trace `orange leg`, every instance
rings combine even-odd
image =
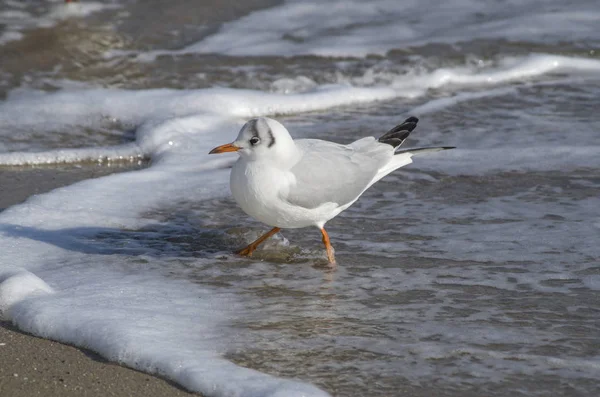
[[[281,229],[277,227],[275,227],[268,232],[266,233],[250,244],[245,248],[241,250],[236,252],[238,254],[244,256],[252,256],[252,254],[261,243],[262,243],[270,237],[280,231]]]
[[[333,247],[331,246],[329,237],[325,229],[321,227],[322,236],[322,240],[325,246],[329,263],[329,264],[334,266],[336,263],[334,255]]]

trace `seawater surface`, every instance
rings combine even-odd
[[[600,76],[598,8],[594,1],[458,2],[329,1],[250,2],[229,7],[208,1],[157,2],[155,7],[135,0],[119,2],[0,2],[0,172],[16,172],[23,167],[73,164],[83,167],[144,162],[148,167],[83,181],[37,196],[0,212],[0,312],[3,318],[36,335],[92,349],[112,361],[169,378],[186,388],[210,396],[394,396],[398,395],[497,396],[590,396],[600,389],[599,323],[600,259]],[[229,196],[228,175],[236,155],[208,156],[209,149],[232,140],[248,118],[260,115],[278,118],[296,137],[318,138],[347,143],[368,135],[379,136],[411,114],[422,120],[405,146],[457,146],[455,150],[414,158],[414,163],[389,175],[366,192],[355,205],[327,224],[339,264],[336,272],[327,269],[318,229],[283,230],[250,260],[230,253],[268,229],[243,214]]]

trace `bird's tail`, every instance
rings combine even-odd
[[[384,176],[395,170],[411,163],[412,163],[412,156],[428,153],[436,152],[449,149],[453,149],[455,147],[429,147],[427,148],[418,148],[402,150],[395,153],[391,160],[383,167],[379,170],[377,174],[372,183],[376,182]]]
[[[394,155],[407,154],[407,153],[413,156],[423,154],[429,152],[435,152],[452,149],[454,149],[457,147],[444,146],[446,147],[432,147],[418,148],[414,148],[396,151]]]
[[[395,148],[399,147],[410,134],[416,127],[418,122],[419,121],[417,117],[412,116],[407,119],[401,124],[393,128],[378,139],[379,142],[391,145]]]
[[[395,148],[398,148],[416,127],[419,120],[417,117],[412,116],[408,118],[401,124],[393,128],[378,139],[379,142],[391,145]],[[416,148],[396,151],[395,155],[404,154],[409,154],[411,158],[414,155],[418,155],[429,152],[434,152],[444,150],[453,149],[456,147],[431,147],[427,148]]]

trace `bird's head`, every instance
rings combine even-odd
[[[282,124],[275,120],[264,117],[260,117],[248,121],[241,129],[236,140],[231,143],[219,146],[211,150],[209,154],[229,152],[237,151],[240,156],[248,161],[274,161],[283,164],[290,162],[296,156],[296,148],[292,138],[287,130]]]

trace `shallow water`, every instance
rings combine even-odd
[[[109,359],[164,376],[205,395],[312,395],[359,396],[424,395],[593,395],[599,388],[599,368],[600,215],[600,68],[596,2],[580,1],[575,7],[558,2],[475,3],[464,0],[445,8],[422,3],[332,1],[336,17],[324,18],[323,8],[307,1],[255,2],[235,6],[185,1],[157,3],[153,8],[136,1],[107,3],[112,7],[70,11],[40,2],[2,2],[3,37],[13,38],[0,45],[0,122],[0,165],[75,163],[87,168],[96,163],[150,160],[149,168],[84,182],[37,197],[0,213],[0,283],[0,313],[26,331],[96,350]],[[318,229],[285,230],[248,260],[230,253],[268,229],[243,214],[228,195],[228,169],[235,156],[207,156],[209,148],[232,140],[243,122],[254,115],[274,115],[297,137],[313,137],[343,142],[383,133],[411,113],[422,119],[406,146],[457,146],[456,150],[414,158],[414,163],[389,175],[366,192],[355,205],[327,224],[339,264],[337,271],[327,269]],[[290,384],[246,369],[302,382]]]

